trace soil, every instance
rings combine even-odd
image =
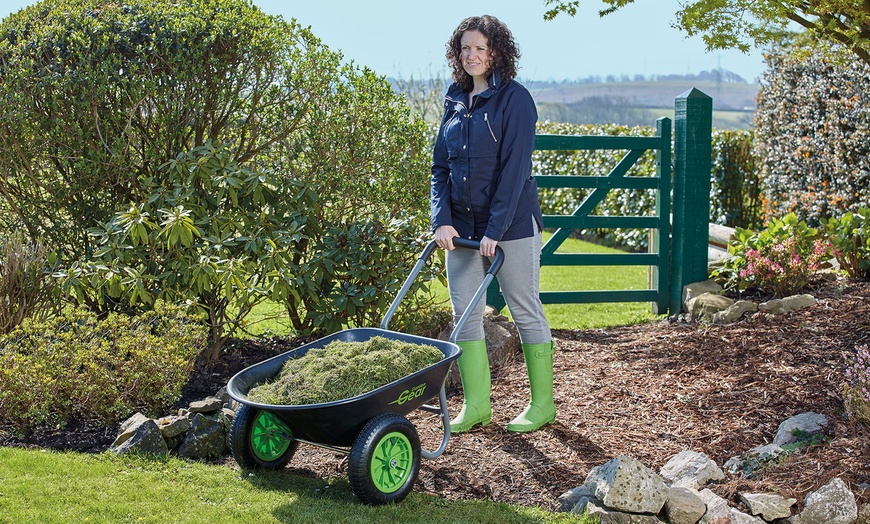
[[[555,331],[555,397],[558,413],[556,422],[530,434],[514,434],[504,429],[508,421],[521,411],[528,400],[528,382],[521,354],[492,373],[493,420],[488,426],[450,437],[446,452],[435,460],[423,462],[415,490],[450,499],[483,499],[555,509],[557,496],[583,483],[590,469],[620,455],[631,455],[656,471],[681,450],[701,451],[721,465],[730,458],[772,441],[780,422],[807,410],[823,414],[830,420],[826,441],[797,451],[754,472],[750,478],[726,474],[726,480],[708,487],[737,506],[739,492],[774,492],[797,499],[800,507],[806,495],[838,476],[852,488],[861,503],[870,501],[870,429],[846,415],[841,395],[846,357],[859,346],[870,344],[870,282],[843,282],[820,285],[811,291],[820,301],[812,307],[775,317],[758,313],[728,326],[688,323],[675,318],[647,324],[577,331]],[[252,341],[234,341],[225,347],[220,362],[195,370],[178,406],[216,393],[237,370],[298,346],[308,340],[269,339]],[[42,428],[24,440],[0,442],[4,444],[89,452],[106,451],[118,429],[75,423],[64,429]],[[346,478],[347,462],[344,454],[304,445],[286,468],[287,473],[325,479]],[[418,410],[410,416],[421,436],[424,449],[435,450],[442,439],[438,417]],[[461,402],[460,391],[448,391],[450,412],[457,412]],[[235,468],[231,456],[219,462]],[[769,297],[749,297],[760,302]]]

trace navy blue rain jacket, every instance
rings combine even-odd
[[[537,114],[533,99],[525,87],[512,80],[501,84],[499,72],[495,72],[489,79],[489,89],[474,97],[473,107],[469,107],[468,95],[456,83],[450,87],[445,98],[445,110],[434,148],[431,176],[431,223],[433,231],[442,225],[452,225],[461,237],[479,241],[485,236],[497,241],[511,240],[533,236],[542,226],[542,215],[537,196],[537,183],[532,175],[531,156],[534,146]]]

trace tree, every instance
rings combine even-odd
[[[850,50],[863,61],[870,64],[870,2],[849,0],[696,0],[681,5],[681,9],[677,11],[675,26],[690,35],[701,35],[709,50],[736,48],[746,53],[751,47],[779,43],[788,32],[788,24],[797,24],[821,40],[838,43]],[[580,0],[544,0],[549,8],[543,17],[549,21],[563,12],[574,17]],[[605,16],[635,1],[633,0],[601,0],[607,7],[599,11],[599,16]]]

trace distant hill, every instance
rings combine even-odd
[[[658,116],[673,116],[675,98],[694,87],[712,98],[714,113],[714,129],[747,129],[752,127],[754,121],[755,101],[760,85],[756,83],[749,83],[738,76],[726,71],[718,71],[685,76],[673,75],[649,79],[640,77],[616,79],[612,77],[599,81],[595,77],[576,81],[548,82],[520,80],[531,92],[538,106],[540,119],[572,123],[614,123],[626,125],[651,125]]]
[[[759,84],[747,82],[740,77],[727,71],[705,72],[696,75],[671,75],[647,79],[638,75],[630,80],[626,77],[618,79],[612,77],[596,82],[594,77],[576,81],[548,82],[521,80],[539,103],[570,103],[596,96],[611,96],[625,99],[635,107],[673,107],[675,97],[692,88],[696,88],[713,98],[713,109],[718,110],[754,110]]]

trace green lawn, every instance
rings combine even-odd
[[[193,524],[296,523],[442,523],[566,523],[589,522],[566,514],[551,514],[539,508],[517,507],[485,501],[448,501],[438,497],[413,492],[402,503],[376,507],[363,506],[354,498],[346,480],[325,481],[285,472],[245,473],[220,465],[211,465],[172,458],[149,459],[133,457],[116,457],[110,453],[93,455],[7,448],[0,448],[0,524],[37,523],[189,523]]]

